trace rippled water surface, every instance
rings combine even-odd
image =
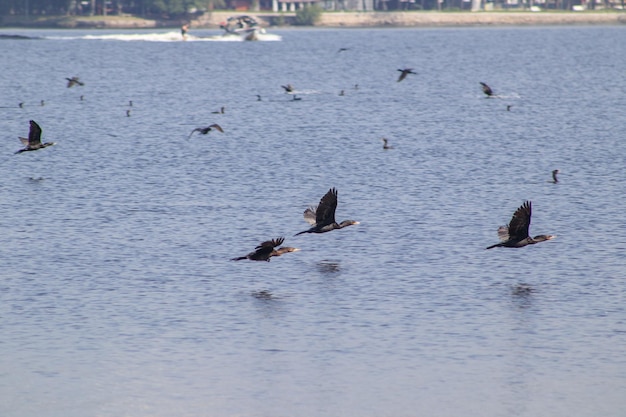
[[[166,416],[435,416],[622,417],[626,410],[626,239],[625,235],[626,87],[624,27],[488,28],[402,30],[274,30],[275,42],[201,42],[218,32],[191,30],[197,41],[178,42],[167,32],[2,31],[43,39],[0,40],[0,128],[4,138],[0,147],[0,259],[0,415],[13,417]],[[526,199],[533,202],[532,234],[557,234],[556,240],[521,249],[483,249],[497,241],[496,231]],[[308,227],[301,214],[331,187],[339,189],[337,220],[356,219],[362,224],[325,234],[293,236]],[[261,241],[281,236],[300,250],[266,262],[229,261],[251,251]],[[31,118],[43,127],[43,140],[58,142],[51,148],[14,155]],[[225,131],[187,137],[194,128],[218,122]],[[485,99],[477,82],[489,82],[499,98]],[[86,86],[66,88],[65,77],[79,76]],[[398,67],[417,71],[398,84]],[[296,87],[296,101],[280,87],[289,83]],[[561,169],[560,183],[551,184],[551,170]],[[381,137],[387,137],[393,149],[383,151]]]

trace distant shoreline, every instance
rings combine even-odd
[[[521,11],[439,12],[430,11],[416,12],[332,12],[322,13],[320,20],[312,27],[337,28],[411,27],[497,26],[564,25],[619,25],[626,24],[626,12],[613,11],[555,12],[544,11],[540,12]],[[178,27],[184,22],[180,20],[159,20],[147,19],[131,16],[100,16],[88,17],[68,16],[27,18],[21,17],[5,16],[0,19],[0,27],[76,29],[140,29]],[[218,28],[219,24],[231,16],[245,13],[232,11],[219,11],[205,14],[191,21],[191,28]],[[296,13],[244,12],[257,18],[268,26],[273,25],[279,21],[285,23],[288,28]]]

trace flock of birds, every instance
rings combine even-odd
[[[519,248],[554,239],[556,235],[538,235],[531,237],[529,233],[532,211],[532,205],[531,201],[526,201],[515,211],[509,223],[505,226],[501,226],[497,231],[500,242],[485,248],[490,249],[497,247]],[[318,205],[307,208],[303,213],[304,220],[312,226],[308,229],[300,232],[294,236],[309,233],[324,233],[359,224],[356,220],[347,220],[337,223],[335,219],[335,213],[338,202],[338,193],[336,188],[331,188],[321,199]],[[278,247],[284,243],[284,237],[280,237],[260,243],[252,252],[244,256],[237,257],[230,259],[236,261],[248,259],[255,261],[270,261],[272,257],[278,257],[286,253],[299,251],[300,249],[286,246]],[[25,147],[15,152],[17,154],[30,151],[34,151],[55,145],[55,142],[41,142],[42,128],[33,120],[29,120],[30,126],[28,138],[18,137]],[[214,130],[224,133],[223,127],[215,123],[208,126],[193,129],[189,135],[188,140],[196,132],[205,135]],[[483,82],[479,82],[483,92],[488,98],[498,97],[490,86]],[[397,69],[401,73],[396,82],[401,82],[410,74],[418,74],[411,68]],[[68,88],[75,86],[85,86],[76,76],[66,79]],[[281,86],[286,93],[293,94],[296,89],[290,84]],[[559,170],[552,170],[552,183],[558,183]],[[384,150],[393,149],[386,138],[382,138]],[[221,106],[220,110],[211,113],[217,114],[224,114],[226,108]],[[261,96],[257,95],[257,99],[261,102]],[[127,116],[130,116],[130,110],[127,110]],[[23,107],[23,103],[20,103],[19,107]],[[506,111],[510,111],[510,104]],[[132,108],[132,100],[129,104]],[[298,99],[294,95],[294,100]]]

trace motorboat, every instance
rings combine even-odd
[[[247,15],[242,15],[238,16],[229,17],[226,22],[222,22],[219,27],[225,30],[224,36],[238,36],[243,37],[244,40],[250,40],[248,41],[258,40],[258,34],[265,34],[265,29],[261,27],[257,20]]]

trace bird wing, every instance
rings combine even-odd
[[[284,238],[283,237],[279,237],[279,238],[266,241],[263,242],[256,247],[257,251],[260,249],[264,249],[269,248],[271,252],[271,250],[275,247],[279,246],[284,242]]]
[[[335,223],[335,213],[337,205],[337,191],[335,188],[331,188],[321,199],[319,204],[316,210],[316,225],[325,225]]]
[[[40,127],[35,121],[31,120],[30,121],[30,127],[28,141],[28,145],[32,146],[41,144],[41,135],[42,131]]]
[[[19,139],[23,145],[28,146],[29,142],[29,138],[19,137]]]
[[[484,82],[480,82],[480,83],[482,87],[483,92],[488,95],[492,95],[493,93],[492,89],[485,83]]]
[[[316,214],[317,206],[313,206],[308,208],[304,211],[304,219],[311,225],[315,225],[316,223]]]
[[[224,131],[221,126],[220,126],[217,124],[213,124],[208,127],[213,128],[214,128],[222,133],[224,132]]]
[[[191,137],[195,132],[200,131],[203,129],[201,128],[196,128],[192,130],[188,137],[188,139],[191,138]]]
[[[529,237],[529,229],[531,218],[532,209],[531,208],[531,202],[526,201],[517,209],[513,215],[511,220],[508,226],[508,234],[512,239],[521,240]]]
[[[398,69],[400,70],[397,71],[401,71],[401,74],[398,79],[397,82],[399,82],[405,79],[407,75],[407,72],[403,70]]]

